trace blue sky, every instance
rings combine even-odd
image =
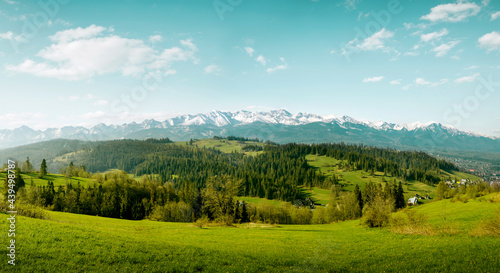
[[[409,0],[369,1],[365,0],[327,1],[285,0],[111,1],[42,0],[40,4],[35,1],[0,0],[0,88],[3,98],[0,112],[1,128],[14,128],[24,125],[39,129],[69,125],[91,126],[101,122],[115,124],[152,118],[161,120],[181,114],[209,112],[214,109],[232,111],[245,109],[257,111],[284,108],[293,113],[306,112],[321,114],[346,115],[363,120],[403,123],[436,121],[463,129],[500,137],[500,3],[496,1],[425,1]]]

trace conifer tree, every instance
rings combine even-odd
[[[40,178],[47,174],[47,166],[46,161],[47,160],[43,159],[40,167],[40,172],[39,176]]]
[[[354,195],[356,199],[356,200],[358,203],[361,210],[363,209],[363,201],[362,194],[360,190],[359,185],[356,184],[354,191]]]
[[[404,208],[406,205],[405,199],[404,197],[404,193],[403,189],[402,184],[400,181],[396,191],[395,198],[396,205],[396,209]]]

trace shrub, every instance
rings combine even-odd
[[[322,207],[317,207],[313,212],[311,223],[314,224],[325,224],[329,223],[328,214],[326,209]]]
[[[311,222],[312,217],[312,213],[310,209],[306,207],[302,208],[300,208],[294,209],[293,208],[291,218],[292,216],[292,222],[295,224],[300,224],[298,225],[306,224],[310,224]]]
[[[16,210],[18,215],[34,218],[41,219],[50,219],[50,217],[47,212],[42,208],[41,207],[30,204],[24,203],[20,203],[16,204]]]
[[[217,223],[217,224],[225,226],[233,226],[234,220],[234,219],[233,215],[223,214],[225,215],[222,215],[214,221]]]
[[[404,234],[434,235],[435,231],[433,227],[428,223],[428,218],[426,215],[418,213],[414,210],[405,209],[403,214],[400,213],[395,215],[391,218],[391,232],[395,233]]]
[[[493,218],[488,220],[484,220],[478,227],[471,232],[472,235],[477,236],[500,236],[500,209],[498,210],[497,210],[496,214]]]
[[[208,225],[209,221],[208,217],[204,216],[200,218],[196,220],[197,221],[193,224],[196,226],[200,228],[206,227]]]
[[[390,218],[390,214],[393,206],[390,200],[385,200],[380,196],[376,196],[374,200],[367,206],[363,210],[363,214],[362,223],[366,226],[371,228],[376,227],[382,227],[388,224]]]

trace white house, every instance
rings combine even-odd
[[[408,200],[408,205],[415,206],[413,205],[418,205],[418,199],[417,197],[413,197]]]

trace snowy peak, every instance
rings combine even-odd
[[[140,123],[132,122],[119,125],[108,125],[101,123],[91,128],[86,128],[78,126],[68,126],[60,128],[51,128],[41,131],[24,126],[11,130],[0,130],[0,148],[12,147],[31,143],[59,138],[87,140],[101,140],[129,138],[169,137],[175,140],[183,140],[191,138],[202,138],[230,134],[239,136],[264,138],[272,140],[284,141],[283,137],[293,142],[309,141],[316,142],[347,141],[378,144],[382,141],[389,140],[403,145],[410,140],[414,142],[413,146],[421,145],[425,139],[450,139],[454,138],[458,141],[470,141],[470,147],[478,147],[488,141],[494,141],[493,147],[499,143],[500,139],[467,131],[461,131],[451,126],[433,122],[415,122],[407,124],[398,124],[381,121],[375,122],[355,119],[349,116],[320,115],[300,112],[293,114],[284,109],[266,111],[252,111],[244,110],[233,112],[214,110],[208,113],[187,114],[160,121],[149,119],[145,120]],[[275,124],[282,130],[279,136],[272,134]],[[263,134],[259,128],[260,124],[268,124],[267,132]],[[461,142],[453,146],[459,148],[467,143]],[[300,125],[310,125],[306,130]],[[314,126],[320,123],[320,127]]]

